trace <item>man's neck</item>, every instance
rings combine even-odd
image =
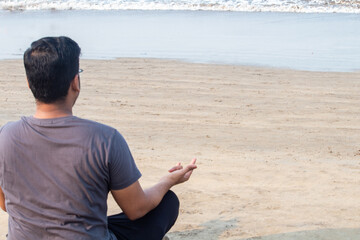
[[[36,111],[34,115],[35,118],[43,119],[47,119],[58,118],[63,117],[72,116],[72,107],[69,107],[67,104],[63,103],[57,103],[47,104],[39,102],[37,102],[36,107]]]

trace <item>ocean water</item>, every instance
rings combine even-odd
[[[121,57],[134,57],[175,59],[192,62],[261,66],[316,71],[333,71],[348,72],[360,70],[360,13],[327,13],[333,6],[326,11],[313,13],[295,13],[291,11],[277,12],[256,11],[244,12],[237,9],[229,11],[197,10],[168,10],[186,6],[201,8],[210,7],[217,10],[220,6],[240,6],[241,1],[168,1],[164,0],[154,1],[122,1],[118,0],[98,1],[75,0],[55,1],[12,1],[0,1],[0,38],[0,59],[22,58],[23,53],[33,40],[46,36],[69,36],[79,43],[82,49],[82,58],[93,59],[109,59]],[[291,2],[277,0],[267,1],[245,1],[249,4],[273,3],[279,2],[286,5]],[[139,10],[105,10],[125,8],[125,6],[138,6]],[[342,0],[338,2],[345,9],[348,1]],[[302,1],[298,3],[311,5],[314,0]],[[351,5],[348,12],[357,10]],[[166,5],[165,10],[154,10]],[[79,10],[58,10],[71,8]],[[355,5],[358,1],[351,0]]]

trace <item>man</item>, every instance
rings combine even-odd
[[[6,124],[0,130],[0,207],[9,214],[8,240],[63,239],[123,239],[160,240],[176,221],[179,205],[177,197],[170,189],[174,185],[187,181],[196,167],[194,158],[185,168],[180,163],[175,166],[153,187],[143,190],[138,181],[141,175],[137,168],[124,138],[114,129],[105,125],[73,116],[72,109],[80,92],[79,61],[80,49],[76,42],[66,37],[47,37],[34,42],[24,54],[24,63],[29,87],[36,100],[36,113],[30,117],[22,117],[19,121]],[[106,218],[107,207],[106,200],[110,190],[123,213]]]

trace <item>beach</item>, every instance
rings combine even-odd
[[[121,58],[113,60],[81,60],[81,93],[74,110],[74,115],[111,125],[119,130],[127,141],[138,166],[143,175],[140,182],[144,188],[152,185],[171,167],[178,162],[187,163],[195,156],[198,160],[198,168],[188,183],[173,187],[181,202],[179,219],[168,235],[171,240],[186,239],[209,240],[215,239],[310,240],[356,240],[360,235],[360,171],[360,80],[360,72],[323,72],[231,65],[188,63],[174,60],[134,58]],[[0,64],[0,127],[9,121],[14,121],[25,115],[32,115],[35,108],[33,98],[27,86],[22,60],[2,60]],[[7,232],[7,213],[0,212],[0,239],[4,239]],[[109,196],[109,215],[120,211],[113,199]]]

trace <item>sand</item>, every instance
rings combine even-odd
[[[75,115],[105,123],[117,128],[126,138],[142,174],[141,183],[144,187],[152,185],[173,165],[179,161],[186,163],[194,157],[198,157],[198,168],[188,183],[174,187],[181,201],[181,212],[176,224],[168,235],[172,239],[197,239],[204,240],[219,239],[308,240],[312,239],[331,240],[359,239],[360,233],[360,144],[360,73],[342,73],[310,72],[241,66],[194,64],[174,61],[150,59],[120,59],[116,60],[81,60],[81,67],[85,71],[81,74],[82,92],[74,110]],[[34,110],[34,101],[26,83],[22,62],[18,60],[0,61],[0,126],[23,115],[31,115]],[[0,239],[4,239],[7,229],[7,214],[2,212],[0,216]],[[109,196],[109,214],[117,213],[119,209]]]

